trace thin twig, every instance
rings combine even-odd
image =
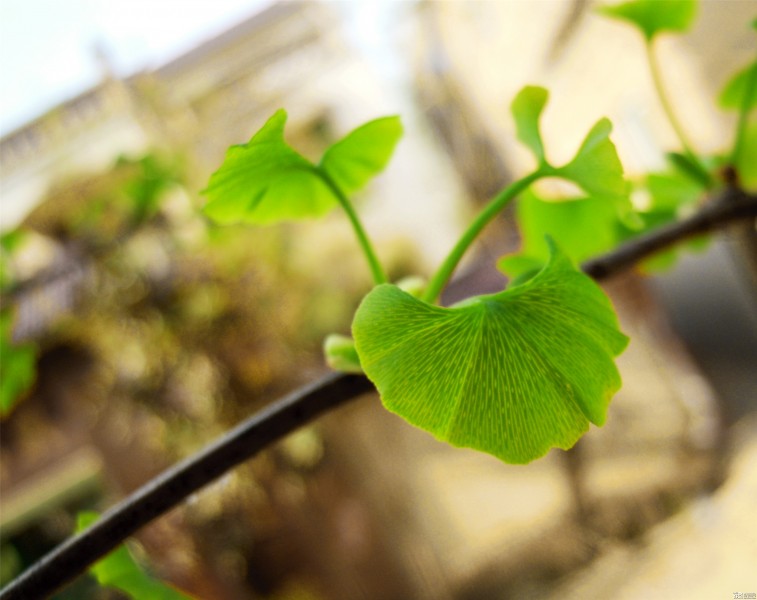
[[[582,270],[596,280],[604,280],[632,267],[642,260],[660,251],[687,239],[714,231],[734,222],[757,217],[757,195],[750,195],[736,188],[728,187],[722,193],[703,205],[701,209],[689,218],[660,227],[645,235],[632,239],[606,254],[582,263]]]
[[[88,529],[66,541],[30,568],[0,592],[0,600],[33,600],[45,598],[80,574],[90,565],[109,552],[147,523],[178,505],[185,499],[227,471],[254,456],[257,452],[319,416],[374,389],[366,377],[355,375],[333,374],[298,390],[255,415],[201,451],[161,474],[105,513]],[[583,264],[582,269],[596,280],[606,279],[631,267],[643,259],[682,240],[722,228],[731,223],[757,217],[757,197],[733,188],[727,188],[690,218],[658,229],[630,241],[611,252]]]
[[[326,412],[373,389],[367,378],[357,375],[333,374],[300,389],[256,414],[199,452],[162,473],[105,513],[90,528],[70,538],[30,568],[0,592],[1,600],[33,600],[45,598],[80,574],[91,564],[108,553],[143,526],[174,507],[192,494],[230,469],[247,460],[263,448]]]

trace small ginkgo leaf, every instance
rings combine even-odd
[[[520,196],[517,204],[516,215],[522,242],[520,251],[516,254],[506,256],[498,262],[498,267],[512,279],[521,280],[542,267],[549,259],[549,246],[544,235],[549,235],[575,264],[608,250],[618,242],[620,221],[616,203],[606,198],[580,198],[549,201],[539,197],[531,189]]]
[[[677,169],[665,172],[653,173],[648,174],[646,178],[646,186],[650,198],[649,206],[642,212],[670,214],[670,220],[677,218],[682,210],[688,209],[701,199],[706,190],[703,184]]]
[[[621,380],[613,359],[627,344],[609,300],[591,279],[576,269],[565,255],[553,247],[551,259],[544,269],[527,283],[496,294],[472,298],[450,309],[428,304],[389,284],[378,285],[364,298],[353,320],[353,333],[363,369],[376,386],[386,408],[451,445],[474,448],[489,453],[509,463],[525,463],[544,455],[551,447],[570,448],[588,428],[590,422],[602,425],[611,396],[620,388]]]
[[[420,298],[428,285],[428,281],[424,277],[416,275],[410,275],[399,280],[394,284],[402,290],[416,297]]]
[[[329,367],[337,371],[352,373],[362,373],[359,357],[356,350],[354,340],[350,337],[339,334],[330,334],[325,338],[323,346],[324,356]]]
[[[317,166],[290,147],[283,139],[287,113],[279,109],[247,143],[230,147],[222,165],[211,177],[208,186],[204,191],[209,200],[204,209],[206,214],[220,223],[246,222],[261,225],[283,221],[317,217],[322,216],[338,204],[332,184],[343,194],[349,194],[364,186],[369,179],[384,169],[402,133],[401,123],[397,117],[386,117],[369,122],[353,131],[328,149]]]
[[[725,109],[741,110],[745,109],[750,110],[757,107],[757,59],[736,73],[726,84],[722,90],[718,98],[718,102],[721,107]],[[748,95],[746,104],[745,104],[745,95]]]
[[[539,168],[545,175],[561,177],[578,184],[589,196],[619,198],[628,197],[629,187],[623,176],[623,169],[614,145],[609,138],[612,128],[611,122],[605,118],[599,120],[586,135],[576,154],[570,162],[559,168],[552,167],[546,157],[543,141],[540,131],[539,120],[548,100],[548,90],[535,86],[526,86],[517,95],[510,106],[516,126],[516,133],[519,140],[531,149],[539,162]]]
[[[368,181],[386,167],[403,132],[399,117],[391,116],[373,120],[359,127],[328,148],[321,159],[320,166],[340,188],[346,194],[350,194],[364,187]]]
[[[285,110],[278,110],[247,144],[236,145],[229,148],[222,166],[212,176],[204,193],[209,199],[204,209],[205,213],[219,223],[247,222],[257,224],[267,224],[280,221],[322,216],[336,205],[336,199],[317,173],[315,165],[299,154],[284,141],[283,134],[287,116]]]
[[[284,140],[284,127],[287,117],[285,110],[278,110],[248,143],[230,147],[222,166],[212,175],[204,193],[209,198],[204,210],[206,214],[219,223],[247,222],[262,225],[281,221],[321,216],[336,206],[336,200],[326,185],[316,173],[315,166],[289,146]]]
[[[627,196],[629,192],[629,185],[623,176],[623,168],[614,145],[609,138],[612,128],[611,122],[607,118],[602,118],[594,125],[585,138],[573,159],[566,165],[557,169],[555,174],[576,183],[592,197],[621,198]]]
[[[602,6],[598,9],[599,13],[609,17],[629,22],[639,28],[647,40],[652,40],[654,36],[662,32],[686,32],[691,26],[696,16],[697,8],[697,0],[631,0],[631,1],[613,5]]]
[[[539,120],[549,96],[548,91],[544,88],[536,86],[525,86],[516,96],[511,104],[511,110],[516,126],[516,138],[531,149],[540,164],[546,162],[544,146],[540,131]]]
[[[668,162],[675,170],[684,175],[699,185],[701,189],[706,189],[711,187],[713,183],[712,177],[705,166],[691,156],[682,153],[674,152],[669,152],[665,154]]]

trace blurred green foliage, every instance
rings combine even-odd
[[[616,4],[601,6],[598,10],[604,15],[630,23],[637,27],[648,41],[663,32],[683,32],[688,30],[694,21],[698,10],[698,4],[696,0],[632,0]]]
[[[30,388],[34,381],[36,353],[33,345],[29,344],[15,345],[12,340],[12,314],[8,311],[0,313],[0,415],[4,416],[10,413],[15,405]]]
[[[33,385],[35,374],[36,350],[33,344],[17,344],[13,340],[14,311],[9,307],[3,306],[0,310],[0,417],[6,417]],[[15,230],[0,235],[0,293],[5,293],[13,287],[15,281],[13,270],[13,255],[22,247],[25,237],[22,231]]]
[[[96,430],[121,433],[93,435],[107,461],[108,478],[122,486],[149,479],[160,467],[188,454],[281,393],[308,380],[324,367],[320,343],[326,332],[349,329],[349,318],[370,280],[359,257],[345,259],[343,270],[322,269],[344,253],[342,242],[348,232],[313,237],[297,222],[253,234],[241,226],[217,227],[200,212],[197,198],[184,186],[186,166],[180,160],[155,153],[133,159],[121,158],[107,172],[60,181],[17,230],[3,238],[4,306],[24,303],[33,314],[39,298],[50,312],[40,316],[32,339],[39,352],[23,351],[24,363],[7,361],[10,318],[2,314],[3,400],[21,398],[19,382],[29,382],[29,373],[39,368],[38,380],[52,383],[36,387],[3,424],[4,452],[14,453],[14,439],[23,442],[18,449],[37,444],[68,423],[97,423]],[[270,513],[269,500],[257,490],[261,483],[275,477],[278,467],[262,458],[244,477],[245,482],[225,490],[223,516],[208,508],[213,517],[213,533],[197,541],[199,555],[186,551],[183,559],[191,572],[215,578],[212,556],[246,553],[254,532],[235,537],[228,532],[241,529],[249,512]],[[60,298],[58,282],[67,281],[73,272],[71,306]],[[78,363],[79,348],[93,360],[88,366]],[[65,434],[81,436],[80,424]],[[4,376],[11,365],[19,376]]]

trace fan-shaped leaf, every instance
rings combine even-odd
[[[403,132],[399,117],[391,116],[373,120],[359,127],[334,144],[324,153],[320,166],[340,188],[344,193],[349,194],[360,189],[373,177],[385,168]]]
[[[369,122],[353,131],[328,149],[317,167],[285,143],[283,135],[287,116],[285,110],[278,110],[247,144],[230,146],[223,164],[211,177],[205,193],[209,200],[205,208],[205,213],[218,222],[228,223],[241,221],[258,224],[322,216],[336,205],[337,199],[324,178],[328,176],[341,192],[348,194],[357,190],[385,167],[402,133],[401,123],[397,117],[386,117]]]
[[[620,353],[627,343],[607,298],[592,280],[573,267],[566,256],[554,248],[548,265],[529,282],[494,295],[476,297],[450,309],[427,304],[389,284],[377,286],[362,302],[353,321],[353,333],[363,369],[379,390],[384,405],[411,423],[452,444],[482,450],[511,463],[525,463],[543,455],[551,447],[570,448],[587,429],[590,423],[603,424],[609,399],[620,386],[620,378],[612,357]]]
[[[547,160],[539,125],[541,114],[548,100],[548,93],[546,89],[534,86],[526,86],[518,94],[510,106],[515,122],[518,139],[532,150],[539,162],[539,168],[545,175],[561,177],[577,184],[590,196],[619,198],[628,196],[629,186],[623,176],[623,169],[614,145],[609,138],[612,128],[611,122],[605,118],[599,120],[587,134],[573,159],[565,165],[559,168],[552,167]]]
[[[516,134],[518,139],[532,150],[540,164],[546,162],[542,138],[540,131],[539,120],[542,112],[548,100],[548,91],[542,87],[534,86],[525,86],[516,96],[511,105],[511,110],[516,126]]]
[[[612,128],[611,122],[607,118],[602,118],[594,125],[585,138],[573,159],[566,165],[556,170],[556,174],[577,184],[591,196],[610,198],[621,198],[627,196],[629,192],[629,186],[623,176],[623,169],[614,145],[609,138]]]
[[[618,241],[619,218],[616,203],[606,198],[582,198],[548,201],[537,196],[533,191],[529,190],[519,198],[517,206],[517,219],[522,241],[521,249],[517,254],[506,256],[498,262],[498,267],[510,277],[521,281],[542,268],[549,258],[549,247],[544,235],[549,235],[570,258],[577,263],[612,248]]]
[[[639,28],[647,40],[651,40],[657,34],[665,31],[678,32],[686,32],[691,26],[696,16],[697,8],[697,0],[634,0],[624,3],[600,7],[599,12],[609,17],[629,22]]]
[[[726,109],[743,110],[745,109],[750,110],[757,107],[757,59],[735,74],[727,83],[719,95],[718,100],[721,107]],[[748,95],[746,104],[744,103],[745,99],[745,95]]]
[[[236,145],[229,148],[222,166],[211,176],[208,186],[204,192],[209,200],[204,210],[208,216],[221,223],[244,222],[264,224],[287,220],[321,216],[337,204],[332,193],[318,175],[314,165],[286,144],[283,135],[287,115],[284,110],[278,110],[247,144]]]

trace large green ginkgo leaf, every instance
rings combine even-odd
[[[620,377],[612,359],[625,348],[628,339],[619,331],[617,319],[608,299],[593,281],[574,267],[566,256],[554,247],[549,261],[542,271],[526,283],[497,294],[476,297],[449,309],[430,305],[389,284],[379,285],[364,298],[353,321],[353,334],[363,370],[376,386],[386,408],[450,444],[482,450],[510,463],[525,463],[544,455],[551,447],[570,448],[588,428],[590,422],[602,425],[611,396],[621,387]]]

